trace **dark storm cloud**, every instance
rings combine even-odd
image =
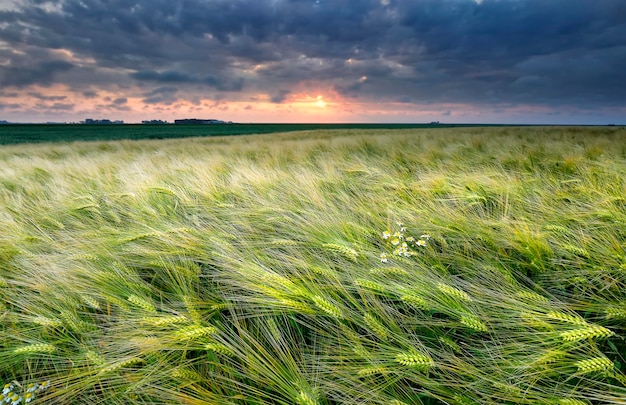
[[[100,110],[124,111],[130,111],[130,107],[128,107],[127,102],[128,102],[127,98],[123,97],[117,98],[112,100],[110,97],[104,97],[103,100],[107,104],[97,104],[97,108]]]
[[[284,102],[287,98],[287,96],[292,92],[288,90],[280,90],[277,94],[271,97],[271,102],[276,103],[280,103]]]
[[[61,111],[70,111],[74,110],[75,105],[71,103],[55,103],[50,105],[50,104],[39,103],[34,106],[38,109],[44,110]]]
[[[22,105],[17,103],[1,103],[0,101],[0,110],[11,109],[18,109],[22,107]]]
[[[179,98],[177,95],[178,91],[177,87],[165,86],[154,89],[146,94],[143,102],[147,104],[161,104],[170,105],[177,101]]]
[[[183,84],[187,83],[205,85],[213,87],[221,91],[242,91],[244,83],[243,79],[239,78],[220,79],[214,76],[210,75],[203,77],[198,77],[185,73],[174,71],[161,72],[150,70],[145,70],[136,72],[130,74],[131,77],[139,81],[143,81],[163,83],[170,83]]]
[[[28,95],[37,99],[44,101],[61,101],[65,100],[68,96],[50,96],[44,95],[38,92],[29,92]]]
[[[8,97],[6,98],[13,97],[18,97],[20,94],[17,92],[12,92],[14,91],[9,92],[3,91],[5,90],[0,89],[0,97]]]
[[[66,49],[81,58],[94,58],[97,67],[123,70],[132,83],[145,87],[162,85],[175,91],[144,93],[144,103],[174,103],[189,87],[206,86],[222,92],[244,92],[251,88],[271,95],[272,102],[284,102],[286,94],[275,89],[288,89],[305,82],[321,81],[347,97],[383,101],[409,100],[422,103],[463,102],[480,104],[525,103],[544,105],[584,105],[614,106],[626,104],[626,93],[622,89],[626,79],[626,0],[409,0],[149,0],[60,0],[47,2],[24,0],[17,11],[0,11],[0,40],[22,54],[1,52],[10,63],[0,65],[0,85],[22,87],[32,84],[49,85],[60,79],[75,87],[86,86],[87,76],[78,81],[71,73],[77,62],[59,60],[41,50]],[[83,75],[92,74],[100,87],[115,86],[115,81],[96,80],[97,71],[82,70]]]
[[[169,71],[163,73],[152,70],[144,70],[135,72],[130,75],[134,79],[142,81],[153,81],[165,83],[190,83],[197,82],[197,79],[187,74],[179,72]]]
[[[51,106],[46,107],[49,109],[56,110],[70,111],[74,109],[75,105],[71,103],[55,103]]]
[[[5,86],[25,87],[33,84],[48,85],[55,83],[55,76],[59,73],[67,72],[72,69],[74,65],[65,61],[59,60],[51,60],[28,66],[0,66],[0,85]]]

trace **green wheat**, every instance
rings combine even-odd
[[[626,133],[620,127],[477,127],[393,130],[341,130],[168,140],[4,145],[0,150],[0,371],[2,403],[104,403],[333,405],[338,404],[570,404],[621,403],[626,396],[626,326],[626,257],[624,247],[626,216]]]

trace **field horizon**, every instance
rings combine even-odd
[[[6,384],[1,400],[66,404],[99,403],[283,405],[386,404],[564,404],[626,404],[626,132],[620,127],[482,126],[478,127],[380,129],[346,128],[251,135],[159,139],[6,144],[0,148],[0,383]]]
[[[429,129],[497,127],[508,128],[602,128],[624,129],[626,127],[617,125],[571,125],[515,124],[427,123],[235,123],[213,124],[141,124],[137,123],[121,124],[107,124],[58,123],[53,124],[39,123],[8,123],[0,125],[0,145],[32,143],[47,143],[93,141],[168,139],[194,137],[231,136],[280,133],[296,131],[354,129],[365,130],[382,129]]]

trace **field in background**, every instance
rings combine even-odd
[[[95,125],[33,124],[10,124],[0,126],[0,145],[7,144],[54,142],[92,141],[167,139],[189,137],[203,137],[260,134],[313,130],[347,130],[358,129],[362,130],[379,129],[440,128],[461,126],[453,124],[328,124],[219,124],[189,125],[185,124],[169,125],[132,124],[128,125]]]
[[[537,127],[311,131],[255,136],[0,146],[0,383],[11,383],[10,391],[26,398],[29,383],[50,382],[50,389],[36,393],[35,403],[333,404],[625,404],[626,397],[626,133],[620,128],[541,128]]]

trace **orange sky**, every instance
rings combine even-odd
[[[16,94],[12,101],[20,106],[19,110],[26,111],[25,121],[41,122],[45,118],[49,118],[49,111],[55,111],[57,122],[79,122],[87,118],[121,120],[129,123],[155,119],[170,121],[182,118],[218,119],[236,122],[299,122],[322,123],[345,122],[428,122],[442,119],[441,106],[424,106],[417,111],[414,104],[359,102],[343,97],[331,89],[323,89],[318,86],[312,93],[304,90],[287,94],[281,103],[271,102],[271,94],[252,94],[248,100],[215,100],[199,98],[193,101],[179,100],[172,103],[146,104],[143,97],[124,97],[124,103],[116,104],[119,94],[101,91],[98,98],[84,97],[57,84],[56,86],[44,88],[33,87],[27,94]],[[466,113],[479,115],[478,111],[471,111],[471,106],[447,105],[443,109],[465,109]],[[36,112],[40,110],[45,111],[45,115]],[[70,109],[70,105],[79,106]]]
[[[0,122],[79,122],[87,118],[121,120],[131,123],[157,119],[170,121],[186,118],[213,119],[237,122],[324,122],[421,123],[435,121],[454,123],[591,124],[625,124],[626,111],[624,34],[626,0],[515,0],[184,0],[89,1],[73,0],[46,1],[0,0]]]

